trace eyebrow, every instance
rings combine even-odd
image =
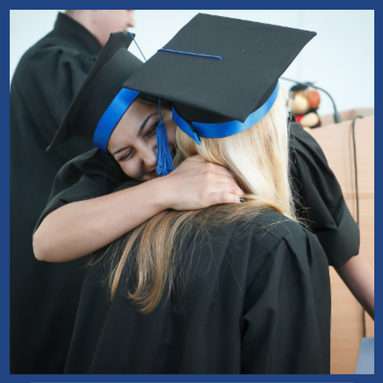
[[[149,119],[153,116],[158,115],[158,112],[156,112],[150,115],[145,119],[141,125],[137,134],[137,137],[140,136],[140,135],[146,124]]]
[[[157,115],[159,113],[157,112],[154,113],[148,116],[147,117],[143,122],[140,127],[137,134],[137,137],[140,136],[140,135],[145,127],[149,119],[153,116]],[[129,148],[129,144],[128,146],[121,148],[112,153],[113,156],[128,148]]]

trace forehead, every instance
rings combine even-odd
[[[120,121],[121,122],[130,126],[134,129],[136,127],[135,124],[144,122],[147,117],[155,113],[158,113],[158,105],[156,105],[144,102],[138,99],[139,100],[134,101],[122,117]]]
[[[155,105],[147,104],[140,101],[136,101],[132,103],[132,104],[124,114],[116,126],[112,133],[109,141],[109,145],[114,145],[118,143],[122,138],[127,139],[132,139],[136,138],[140,128],[145,121],[146,121],[148,117],[158,114],[158,107]]]

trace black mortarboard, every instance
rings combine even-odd
[[[132,101],[140,93],[122,89],[122,83],[138,68],[142,65],[141,61],[127,50],[133,40],[132,35],[128,32],[117,32],[112,34],[92,67],[80,89],[71,104],[47,151],[74,136],[78,136],[105,150],[110,134]]]
[[[204,14],[198,14],[175,35],[173,39],[148,60],[143,66],[124,82],[123,87],[169,100],[173,103],[173,118],[181,128],[198,142],[198,136],[207,137],[221,137],[231,135],[248,128],[265,116],[273,104],[278,93],[279,78],[301,50],[317,34],[314,32],[267,24]]]

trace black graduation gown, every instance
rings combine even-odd
[[[91,149],[91,145],[79,139],[74,139],[49,153],[45,151],[53,137],[71,101],[83,82],[101,48],[95,37],[79,24],[67,16],[60,13],[52,31],[27,51],[20,61],[12,79],[10,95],[10,351],[11,373],[62,373],[72,330],[84,273],[82,267],[86,259],[64,264],[39,263],[34,257],[32,249],[32,233],[38,219],[47,202],[54,178],[61,167],[70,159]]]
[[[101,283],[107,269],[105,258],[89,269],[85,278],[65,370],[69,374],[316,374],[328,374],[330,370],[330,287],[327,259],[317,237],[299,225],[271,210],[262,213],[248,225],[238,222],[197,235],[192,229],[176,257],[182,257],[179,275],[184,283],[168,301],[163,298],[155,310],[147,315],[139,313],[136,306],[125,296],[126,290],[134,288],[134,276],[120,283],[114,301],[110,301],[106,287]],[[133,263],[126,266],[123,278],[130,274]],[[181,272],[188,269],[187,277]]]
[[[294,198],[298,215],[304,219],[310,230],[316,234],[327,255],[330,265],[337,266],[342,266],[353,256],[359,254],[359,229],[346,206],[340,186],[335,176],[329,167],[323,151],[313,137],[308,133],[298,123],[290,123],[290,173]],[[95,149],[74,159],[62,168],[55,179],[50,199],[36,226],[37,227],[45,216],[50,212],[67,203],[101,196],[112,192],[119,183],[125,182],[127,178],[111,155]]]

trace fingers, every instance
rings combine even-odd
[[[173,172],[163,178],[168,197],[171,192],[171,197],[168,203],[170,208],[177,210],[191,210],[203,208],[213,205],[227,203],[240,203],[239,198],[245,195],[236,182],[233,174],[225,167],[207,162],[205,162],[201,156],[197,155],[187,159]]]
[[[184,162],[190,162],[205,163],[205,160],[201,156],[197,154],[197,155],[192,156],[187,158]]]
[[[226,175],[231,178],[233,178],[234,177],[232,173],[226,168],[224,166],[215,164],[208,162],[207,162],[199,155],[194,155],[194,156],[187,158],[183,163],[184,165],[194,167],[200,172],[211,173],[221,175]]]
[[[245,194],[243,190],[238,186],[234,180],[230,180],[232,181],[222,181],[217,183],[216,185],[216,189],[222,192],[230,193],[231,194],[239,196],[237,197],[241,197],[245,196]]]
[[[190,164],[192,166],[196,166],[196,168],[199,172],[203,172],[206,174],[210,173],[218,175],[225,175],[229,177],[233,178],[233,175],[228,169],[221,165],[214,164],[210,162],[205,162],[201,156],[199,155],[195,155],[197,156],[190,157],[192,165]]]
[[[224,167],[219,165],[215,165],[211,163],[206,163],[200,166],[204,167],[202,171],[206,174],[210,174],[209,173],[220,176],[225,176],[230,178],[234,178],[234,176],[228,169]]]
[[[224,167],[224,166],[211,163],[212,162],[206,162],[201,155],[195,155],[188,158],[183,162],[186,163],[192,163],[203,164],[203,168],[206,170],[214,172],[226,172],[230,173],[231,172]]]
[[[241,190],[234,180],[228,181],[223,181],[216,183],[209,193],[207,199],[207,203],[210,205],[225,204],[229,203],[230,204],[234,203],[235,204],[243,202],[243,198],[245,194],[242,189]]]
[[[218,191],[210,194],[208,200],[209,206],[221,204],[238,204],[242,202],[239,196],[236,194],[231,193],[227,192]]]

